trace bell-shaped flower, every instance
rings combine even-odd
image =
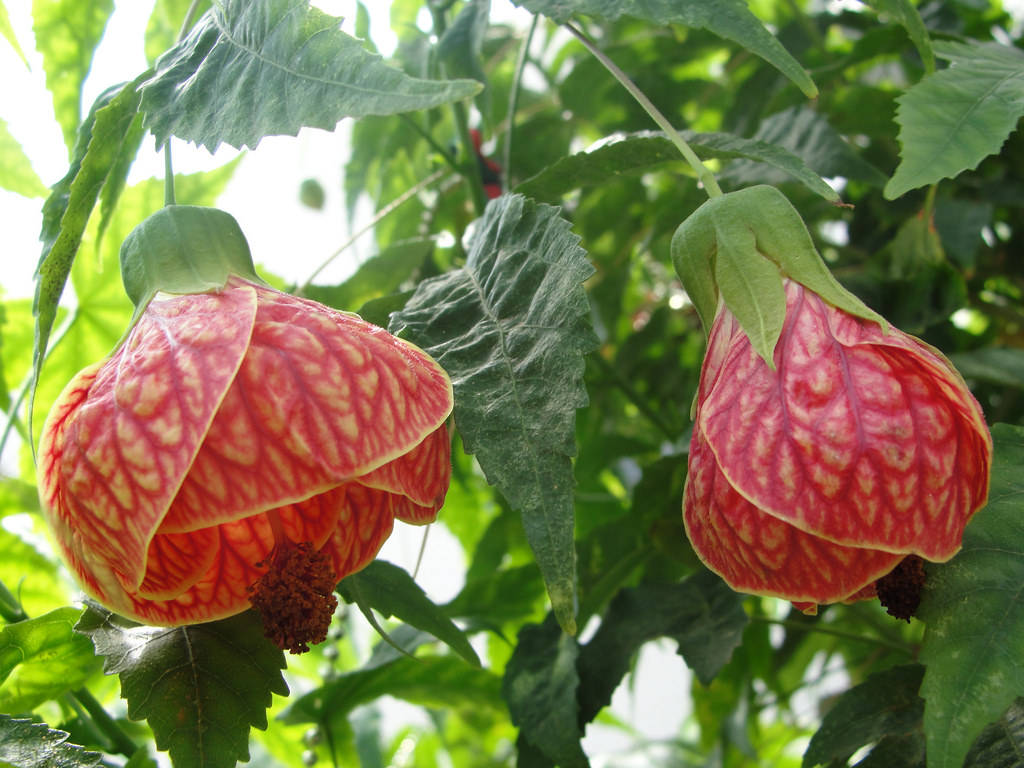
[[[964,526],[987,499],[992,443],[981,409],[956,369],[937,350],[889,325],[836,282],[822,262],[799,215],[776,189],[758,186],[713,199],[679,227],[671,245],[676,266],[710,334],[697,395],[684,498],[684,524],[700,559],[738,591],[786,598],[808,612],[821,604],[870,598],[876,594],[876,583],[905,560],[947,561],[959,550]]]
[[[111,357],[81,371],[58,398],[45,424],[40,445],[38,472],[43,508],[60,552],[86,593],[116,613],[153,625],[180,625],[228,617],[256,604],[271,638],[297,652],[322,639],[337,599],[331,594],[336,581],[370,563],[390,533],[395,519],[419,525],[433,521],[446,495],[451,469],[446,419],[452,408],[452,389],[446,374],[424,351],[354,316],[269,288],[255,276],[241,232],[219,212],[175,206],[147,220],[151,230],[127,241],[122,251],[124,281],[139,310],[129,334]],[[232,242],[212,250],[233,253],[221,276],[200,275],[212,259],[207,253],[180,279],[200,291],[185,290],[145,257],[148,248],[176,242],[168,264],[211,246],[197,217]]]
[[[759,356],[731,312],[723,306],[713,325],[701,376],[684,499],[684,522],[698,556],[738,591],[782,597],[809,609],[812,605],[872,597],[874,582],[889,573],[908,554],[937,562],[946,561],[959,550],[964,526],[987,499],[991,440],[980,408],[956,370],[935,349],[891,327],[886,333],[877,323],[846,314],[796,282],[786,281],[786,319],[774,353],[774,370]]]

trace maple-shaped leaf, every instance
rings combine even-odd
[[[16,768],[90,768],[98,763],[101,757],[100,753],[87,751],[83,747],[66,743],[69,733],[49,728],[46,724],[24,719],[16,719],[0,713],[0,765]]]

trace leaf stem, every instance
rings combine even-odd
[[[634,82],[606,55],[598,47],[584,32],[569,22],[565,22],[564,27],[579,40],[587,49],[633,97],[674,144],[697,175],[698,180],[710,198],[718,197],[723,194],[713,174],[701,161],[692,149],[679,134],[669,121]]]
[[[508,119],[508,129],[505,137],[503,151],[503,165],[507,188],[511,188],[512,141],[523,73],[528,57],[528,51],[538,24],[539,15],[534,14],[528,31],[520,49],[516,64],[509,96]]]
[[[129,758],[137,752],[139,748],[130,737],[126,734],[95,697],[86,688],[79,688],[70,693],[77,700],[91,717],[94,723],[99,729],[110,741],[115,751]]]
[[[753,615],[749,617],[752,622],[781,626],[787,629],[833,636],[838,638],[854,640],[881,646],[913,656],[915,650],[908,643],[898,642],[884,638],[861,635],[851,632],[839,629],[820,623],[807,624],[787,619],[775,619],[763,616]]]
[[[174,176],[171,153],[171,140],[169,137],[163,149],[164,155],[165,178],[164,181],[164,206],[172,206],[176,204],[174,181]]]

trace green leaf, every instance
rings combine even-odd
[[[157,0],[147,23],[145,34],[145,53],[147,62],[152,66],[161,54],[178,44],[182,25],[190,8],[193,4],[193,0]],[[208,10],[211,4],[209,0],[199,0],[192,20],[196,19]]]
[[[748,4],[739,0],[706,0],[680,3],[673,0],[513,0],[516,4],[545,15],[558,23],[564,23],[573,15],[589,15],[614,20],[624,15],[648,21],[660,27],[671,23],[694,29],[704,28],[721,37],[736,43],[770,63],[796,84],[809,99],[817,95],[817,89],[809,75],[750,10]]]
[[[364,569],[345,578],[338,586],[338,593],[349,603],[356,603],[378,611],[387,618],[394,617],[412,626],[427,632],[445,643],[464,659],[475,666],[480,666],[480,660],[463,632],[450,620],[442,609],[432,602],[406,571],[386,561],[375,560]]]
[[[997,722],[986,726],[969,751],[964,761],[963,768],[1013,768],[1021,764],[1021,757],[1024,753],[1024,699],[1018,697],[1003,714]]]
[[[23,50],[20,45],[11,25],[8,12],[4,4],[0,1],[0,33],[8,42],[13,50],[27,67],[28,62]]]
[[[302,295],[332,307],[347,311],[355,311],[367,302],[390,294],[411,278],[437,244],[435,238],[421,238],[392,244],[360,265],[348,279],[336,286],[309,285],[303,289]]]
[[[470,0],[462,9],[452,24],[445,32],[438,43],[437,54],[446,67],[446,74],[450,76],[471,78],[485,84],[486,78],[482,63],[482,50],[490,13],[490,0]]]
[[[383,655],[388,661],[345,674],[296,700],[279,718],[287,724],[322,722],[330,718],[343,719],[356,707],[387,695],[418,705],[436,708],[467,708],[494,711],[503,710],[500,692],[500,679],[490,672],[468,665],[452,656],[396,658],[398,652],[388,649],[391,655]]]
[[[146,719],[153,731],[157,748],[168,751],[175,768],[233,768],[237,761],[249,760],[249,728],[267,729],[266,709],[272,704],[272,693],[286,696],[289,692],[280,671],[285,667],[283,652],[263,637],[262,623],[256,613],[251,610],[221,621],[170,628],[144,627],[94,605],[90,605],[75,629],[91,638],[97,653],[105,657],[104,673],[120,675],[121,696],[127,700],[129,719]]]
[[[579,741],[582,735],[578,721],[577,689],[579,682],[576,665],[579,648],[574,638],[564,633],[550,615],[542,625],[526,624],[519,633],[516,647],[507,665],[502,689],[513,723],[521,729],[521,736],[546,757],[561,768],[578,768],[590,765]]]
[[[80,746],[66,743],[69,734],[63,731],[51,729],[45,724],[22,719],[15,719],[5,714],[0,714],[0,764],[14,768],[90,768],[98,764],[102,756],[98,753],[87,751]]]
[[[645,131],[615,136],[579,153],[564,158],[517,186],[515,191],[529,196],[553,200],[577,188],[606,185],[610,179],[623,174],[642,173],[665,163],[684,163],[677,148],[660,132]],[[839,202],[839,196],[803,159],[789,149],[755,138],[745,138],[725,133],[700,133],[684,130],[679,133],[701,159],[744,159],[768,166],[798,181],[831,202]]]
[[[924,64],[926,72],[933,72],[935,68],[935,56],[930,36],[918,10],[910,0],[866,0],[866,4],[873,8],[879,13],[890,16],[903,26],[918,52]]]
[[[99,663],[88,640],[74,633],[73,628],[82,613],[81,608],[63,607],[42,616],[8,625],[0,629],[0,710],[7,712],[28,712],[42,703],[80,686],[99,669]]]
[[[798,106],[789,108],[761,120],[752,140],[773,146],[776,152],[788,152],[802,163],[792,171],[788,171],[767,157],[731,162],[719,176],[720,181],[726,180],[738,186],[748,186],[754,184],[780,184],[792,178],[810,177],[805,182],[808,187],[832,202],[838,202],[838,196],[820,177],[842,177],[881,186],[886,183],[886,176],[874,166],[862,159],[823,115],[813,109]],[[828,193],[821,192],[821,186],[827,187]],[[780,159],[788,159],[784,153]]]
[[[6,121],[0,119],[0,187],[24,196],[34,198],[45,196],[48,190],[34,170],[29,159],[24,153],[20,144],[9,131]]]
[[[918,617],[928,624],[920,659],[928,665],[920,693],[926,702],[924,722],[931,768],[959,768],[973,741],[987,724],[996,720],[1024,688],[1024,590],[1024,481],[1020,475],[1024,460],[1024,429],[999,423],[992,430],[995,445],[989,504],[977,513],[964,532],[962,551],[948,563],[930,566]]]
[[[37,318],[33,357],[33,389],[38,380],[55,320],[59,302],[93,208],[113,166],[118,162],[138,109],[139,100],[135,83],[111,88],[99,98],[81,129],[73,163],[67,175],[53,187],[53,192],[43,205],[42,253],[36,273],[37,284],[33,308]]]
[[[91,68],[94,51],[101,39],[114,6],[113,0],[97,0],[93,2],[82,2],[78,0],[34,0],[32,5],[33,27],[37,48],[42,55],[47,85],[53,96],[55,116],[62,129],[68,148],[74,147],[81,118],[81,88]]]
[[[936,54],[951,61],[951,66],[921,80],[898,99],[897,122],[900,126],[901,162],[884,190],[885,198],[894,199],[910,190],[956,176],[964,170],[975,168],[982,159],[998,151],[1024,112],[1024,51],[994,43],[970,43],[936,42]]]
[[[911,664],[892,668],[869,676],[864,682],[846,691],[826,714],[819,729],[813,736],[803,757],[804,768],[821,765],[845,764],[854,753],[865,745],[875,745],[871,755],[877,760],[876,752],[887,749],[886,742],[898,743],[902,749],[901,762],[887,764],[893,766],[911,766],[924,763],[924,742],[921,723],[925,702],[917,695],[925,669],[921,665]]]
[[[143,86],[143,111],[160,147],[173,135],[213,150],[223,143],[254,148],[267,135],[296,135],[303,126],[333,130],[342,118],[392,114],[429,108],[475,95],[481,88],[475,81],[434,81],[411,78],[364,49],[359,41],[339,30],[340,20],[308,5],[304,0],[227,0],[214,6],[180,44],[159,59],[156,75]]]
[[[965,378],[989,382],[1019,389],[1024,388],[1024,350],[1007,347],[986,347],[976,350],[948,355],[950,360]]]
[[[475,454],[489,482],[497,486],[513,508],[520,511],[526,533],[542,573],[559,623],[569,632],[575,632],[575,558],[573,542],[573,475],[571,457],[575,455],[575,410],[588,402],[583,380],[584,354],[593,350],[598,342],[586,320],[590,303],[581,283],[594,272],[558,209],[537,204],[518,195],[507,195],[490,202],[473,235],[465,268],[424,281],[403,310],[392,316],[390,328],[418,345],[437,359],[451,377],[455,394],[455,421],[468,453]]]
[[[611,700],[613,692],[628,671],[635,655],[642,645],[661,636],[677,640],[678,649],[701,683],[707,686],[731,657],[734,650],[742,641],[743,631],[749,621],[742,607],[742,598],[709,570],[702,570],[675,585],[650,584],[621,590],[611,602],[594,637],[581,650],[578,658],[580,715],[583,722],[590,722]]]

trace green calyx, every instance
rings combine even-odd
[[[756,186],[709,199],[679,226],[672,239],[671,252],[676,271],[698,312],[706,332],[710,331],[721,301],[733,313],[759,355],[774,369],[773,353],[785,320],[786,303],[783,279],[792,279],[822,297],[826,302],[855,316],[879,323],[886,331],[888,326],[885,320],[839,284],[822,260],[800,215],[782,193],[770,186]]]
[[[176,294],[201,293],[223,289],[230,275],[263,284],[255,270],[248,244],[236,220],[224,211],[206,207],[170,205],[154,213],[135,228],[123,242],[120,252],[122,278],[126,292],[136,306],[137,317],[157,292]]]

